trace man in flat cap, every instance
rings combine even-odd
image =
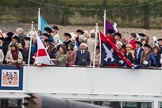
[[[62,43],[66,46],[67,50],[70,43],[71,44],[72,43],[71,38],[71,34],[69,33],[64,33],[63,40],[64,38],[64,42]]]
[[[54,43],[55,45],[59,43],[60,39],[60,37],[58,33],[59,29],[58,26],[54,25],[52,28],[52,33],[51,34],[54,40]]]

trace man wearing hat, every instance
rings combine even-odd
[[[140,41],[136,41],[135,44],[135,50],[134,55],[135,59],[134,57],[134,63],[135,65],[139,65],[140,63],[140,61],[142,54],[143,51],[142,44]]]
[[[84,36],[84,31],[80,29],[76,30],[77,33],[76,42],[77,47],[81,46],[80,45],[79,38],[80,36]]]
[[[139,35],[141,40],[147,40],[145,41],[149,42],[149,36],[145,35],[147,34],[142,33],[138,33],[138,35]]]
[[[14,34],[13,32],[9,32],[8,31],[7,36],[5,39],[5,43],[4,43],[7,48],[8,46],[12,40],[12,38]]]
[[[54,45],[52,44],[50,39],[45,39],[44,41],[44,45],[50,57],[50,58],[54,59],[55,57],[55,55],[57,51]]]
[[[52,28],[52,33],[51,34],[54,40],[54,44],[58,44],[60,39],[60,37],[58,33],[59,28],[57,27],[59,26],[54,25]]]
[[[68,48],[69,44],[72,43],[71,38],[71,34],[69,33],[64,33],[64,37],[63,35],[64,40],[63,44],[65,45],[68,50]]]
[[[10,50],[10,45],[15,44],[16,44],[19,50],[22,50],[23,49],[22,44],[21,44],[18,36],[16,35],[12,37],[12,41],[10,43],[8,47],[8,50]]]
[[[47,33],[50,37],[49,38],[51,41],[52,42],[54,43],[54,40],[51,34],[52,33],[52,29],[49,27],[45,27],[45,30],[44,28],[46,35]]]
[[[45,33],[49,34],[52,33],[52,29],[50,27],[46,27],[44,28],[45,32]]]
[[[50,35],[47,33],[43,33],[42,36],[44,37],[43,40],[43,41],[50,38]]]
[[[84,31],[80,29],[76,30],[78,36],[81,35],[85,34],[84,33]]]
[[[119,41],[121,41],[121,33],[118,32],[114,34],[114,38],[116,42]]]
[[[160,51],[160,54],[162,54],[162,38],[158,39]]]
[[[145,67],[152,66],[156,66],[156,60],[154,55],[153,54],[151,46],[147,44],[144,45],[144,51],[143,49],[142,55],[140,61],[140,65]]]

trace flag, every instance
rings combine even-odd
[[[113,42],[112,43],[110,39],[105,37],[101,31],[100,33],[100,37],[101,53],[101,64],[106,65],[110,65],[119,64],[119,60],[123,59],[122,60],[130,67],[133,67],[132,63],[125,57],[123,53],[122,54]]]
[[[42,32],[43,34],[44,32],[45,27],[50,27],[51,28],[42,16],[37,17],[39,18],[38,21],[38,30],[41,30]]]
[[[44,28],[45,30],[45,26],[46,27],[52,28],[50,26],[40,14],[40,9],[39,7],[38,14],[38,30],[41,30],[43,34],[45,32]],[[63,43],[61,39],[59,39],[59,44],[62,44]],[[54,42],[54,40],[51,36],[50,40],[53,42]]]
[[[36,33],[37,43],[37,52],[35,60],[36,65],[37,64],[39,64],[44,65],[42,64],[49,65],[53,65],[55,64],[51,61],[49,56],[40,38],[37,34],[36,30],[34,28],[35,35]]]
[[[114,30],[114,28],[112,24],[107,20],[106,21],[106,27],[105,25],[106,36],[108,34],[108,30],[110,30],[110,29]]]

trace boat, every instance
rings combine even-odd
[[[118,102],[121,108],[162,108],[160,107],[162,100],[162,71],[159,69],[136,69],[114,68],[102,68],[98,67],[94,68],[90,67],[55,67],[51,66],[47,67],[27,66],[22,66],[18,70],[16,66],[4,65],[0,67],[1,71],[0,78],[1,78],[0,93],[1,104],[0,108],[4,108],[1,103],[5,104],[5,100],[12,105],[13,100],[17,99],[18,106],[11,108],[20,108],[22,102],[24,98],[28,96],[27,93],[35,93],[46,96],[64,99],[68,99],[77,101],[86,102],[93,104],[104,105],[110,105],[108,104]],[[17,85],[7,85],[3,84],[3,76],[8,72],[12,73],[13,75],[17,74],[18,79],[16,80],[18,81]],[[9,106],[5,108],[10,108]]]

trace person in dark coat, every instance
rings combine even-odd
[[[45,27],[45,29],[44,29],[46,34],[50,35],[49,36],[49,38],[53,44],[54,42],[54,40],[51,34],[52,33],[52,29],[49,27]]]
[[[138,41],[135,42],[136,49],[135,47],[134,58],[134,63],[135,65],[139,65],[140,64],[140,60],[142,56],[143,48],[142,47],[142,43]]]
[[[131,63],[133,63],[134,57],[134,50],[132,50],[132,45],[130,44],[126,44],[126,49],[124,55]],[[123,68],[123,66],[126,67],[130,67],[126,64],[128,63],[126,63],[122,60],[119,61],[121,67],[122,66]]]
[[[23,64],[28,64],[29,51],[29,47],[30,47],[29,43],[25,43],[24,49],[22,51],[23,60]],[[33,64],[32,59],[32,58],[34,54],[34,52],[32,50],[30,54],[30,59],[29,64]]]
[[[162,38],[160,38],[159,40],[158,38],[159,46],[160,50],[159,53],[162,54]]]
[[[24,38],[22,42],[22,46],[24,49],[26,42],[30,41],[30,37],[24,37]]]
[[[12,41],[12,36],[13,38],[14,34],[13,32],[9,32],[8,31],[7,36],[4,41],[4,45],[6,50],[6,54],[8,50],[8,47],[11,41]]]
[[[43,33],[42,36],[44,37],[43,40],[43,41],[47,39],[50,39],[50,35],[47,33]]]
[[[148,67],[152,66],[156,66],[156,60],[154,54],[153,54],[151,46],[147,44],[144,45],[144,51],[143,49],[142,55],[140,61],[140,65],[147,68]]]
[[[134,50],[132,50],[132,45],[130,44],[126,44],[126,48],[125,57],[129,59],[131,63],[132,62],[133,64],[134,56]]]
[[[75,64],[77,65],[86,66],[90,65],[90,54],[88,50],[87,49],[87,44],[83,43],[80,44],[80,48],[77,52],[77,55]]]
[[[160,58],[160,51],[159,47],[155,46],[153,49],[153,53],[157,63],[156,62],[156,67],[161,67],[160,60],[161,56]]]
[[[21,28],[17,28],[16,31],[16,33],[19,38],[21,44],[23,44],[23,39],[27,36],[23,33],[23,29]]]
[[[68,46],[72,43],[71,38],[71,37],[70,33],[64,33],[64,37],[63,35],[64,41],[63,43],[66,47],[68,51]]]

